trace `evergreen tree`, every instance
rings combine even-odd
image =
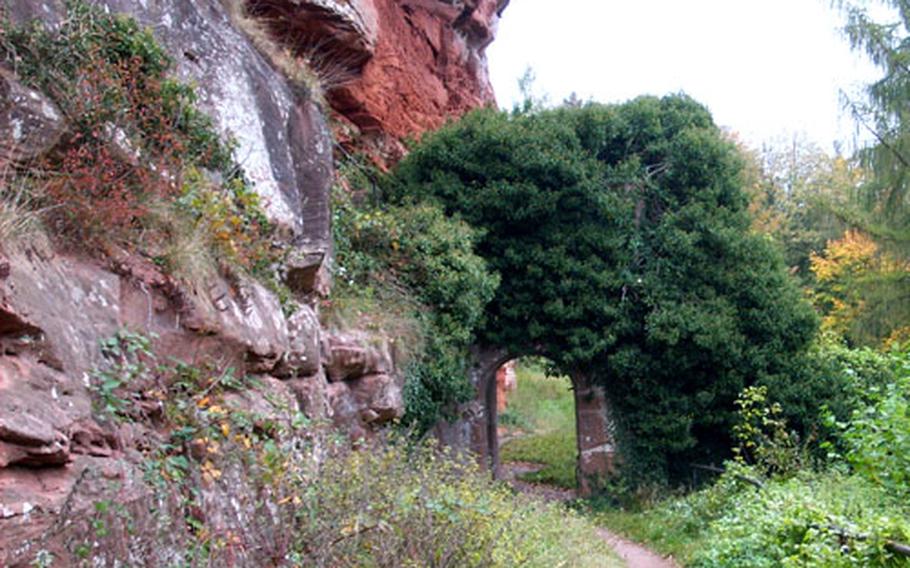
[[[585,372],[605,385],[617,409],[623,456],[637,470],[662,478],[674,463],[686,468],[692,459],[720,459],[727,453],[736,397],[744,386],[760,382],[812,396],[811,389],[788,385],[794,367],[815,329],[815,316],[788,275],[772,241],[752,231],[739,154],[716,126],[705,108],[684,95],[661,98],[643,97],[623,105],[587,104],[577,107],[514,113],[480,110],[426,138],[395,170],[391,190],[394,201],[432,200],[481,231],[476,250],[502,278],[478,335],[483,343],[508,348],[515,355],[545,355],[564,373]]]
[[[874,64],[882,69],[884,75],[866,88],[866,101],[849,101],[856,119],[877,139],[875,144],[861,151],[861,156],[874,175],[872,182],[865,185],[860,195],[863,214],[851,219],[883,244],[905,257],[910,257],[910,6],[907,0],[878,0],[877,4],[887,9],[891,15],[889,21],[878,21],[871,15],[868,3],[861,4],[847,0],[835,0],[847,17],[846,33],[853,47],[866,53]]]

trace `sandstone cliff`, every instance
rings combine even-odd
[[[310,60],[326,81],[327,96],[338,122],[337,131],[342,142],[370,151],[383,164],[402,156],[404,139],[441,126],[448,119],[460,116],[468,110],[495,103],[488,77],[484,50],[494,38],[497,21],[509,0],[325,0],[306,2],[291,0],[265,0],[252,5],[252,14],[269,22],[272,30],[289,48]]]
[[[112,341],[126,330],[152,339],[149,348],[158,363],[178,360],[188,368],[207,368],[213,375],[205,389],[222,389],[222,382],[238,380],[220,402],[236,420],[214,420],[223,410],[204,395],[191,399],[213,428],[224,432],[222,443],[249,444],[248,438],[227,436],[229,431],[253,432],[285,455],[300,454],[302,462],[318,462],[325,451],[318,430],[336,426],[357,439],[402,415],[402,379],[387,338],[366,331],[321,329],[318,299],[329,291],[326,265],[331,254],[329,192],[333,179],[333,138],[329,122],[346,144],[371,151],[384,164],[402,154],[402,140],[493,100],[483,54],[506,0],[264,0],[249,7],[249,15],[264,22],[284,48],[313,62],[325,85],[329,110],[315,97],[300,93],[231,16],[230,0],[100,0],[91,3],[134,18],[149,28],[175,61],[178,79],[196,84],[201,106],[222,133],[237,140],[236,155],[290,251],[282,272],[298,303],[290,314],[273,291],[249,278],[225,274],[192,288],[140,255],[113,246],[103,258],[39,241],[0,245],[0,565],[29,566],[41,552],[51,554],[59,565],[76,565],[89,551],[95,565],[171,565],[198,538],[199,527],[173,518],[194,518],[224,537],[224,552],[234,565],[269,566],[264,538],[278,550],[283,520],[271,496],[249,477],[249,464],[231,463],[200,476],[198,492],[183,495],[158,492],[147,468],[153,457],[165,482],[182,474],[177,452],[169,449],[180,434],[152,372],[141,374],[128,396],[136,420],[118,421],[99,417],[97,374],[112,365]],[[3,167],[51,151],[69,127],[49,99],[17,82],[14,69],[4,69],[0,86],[0,129],[11,142],[0,148]],[[63,1],[5,0],[7,15],[17,24],[35,18],[53,26],[66,16]],[[129,515],[129,530],[111,531],[109,519]],[[186,450],[206,465],[206,451],[183,439]]]

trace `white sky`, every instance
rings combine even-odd
[[[840,103],[839,90],[855,93],[878,73],[861,54],[852,52],[839,30],[842,20],[826,0],[512,0],[504,13],[495,42],[487,49],[491,76],[500,106],[510,108],[519,98],[517,81],[529,64],[536,74],[535,93],[546,94],[557,103],[574,91],[582,98],[606,102],[624,101],[641,94],[660,95],[684,91],[709,107],[717,123],[738,133],[753,148],[800,134],[829,151],[839,139],[846,152],[855,132],[853,122]]]

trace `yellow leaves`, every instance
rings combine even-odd
[[[222,472],[216,467],[212,461],[207,460],[201,465],[201,470],[203,478],[207,483],[212,483],[222,477]]]
[[[289,503],[296,505],[302,504],[302,499],[296,494],[292,494],[294,495],[289,495],[285,497],[278,501],[278,505],[285,505]]]
[[[812,253],[810,257],[811,269],[819,282],[832,282],[847,276],[859,276],[875,267],[878,248],[874,241],[862,232],[855,230],[850,230],[845,233],[844,237],[838,240],[829,241],[823,255]]]
[[[889,313],[882,310],[881,300],[870,294],[870,282],[899,281],[910,273],[910,265],[881,251],[876,243],[866,234],[856,230],[848,230],[841,239],[829,241],[823,254],[812,254],[810,258],[811,269],[816,278],[816,285],[811,293],[812,300],[822,316],[822,329],[844,335],[860,341],[882,340],[875,330],[884,328],[884,337],[888,333],[883,320]]]

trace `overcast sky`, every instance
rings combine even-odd
[[[855,130],[851,119],[841,106],[839,91],[855,92],[878,73],[861,54],[852,52],[839,30],[841,19],[826,0],[512,0],[500,23],[496,41],[488,49],[491,76],[500,106],[509,108],[520,98],[516,81],[530,65],[538,76],[534,90],[558,103],[574,91],[582,98],[606,102],[623,101],[641,94],[664,94],[684,91],[709,107],[717,123],[736,132],[753,147],[803,134],[826,150],[833,150],[835,140],[849,142]]]

